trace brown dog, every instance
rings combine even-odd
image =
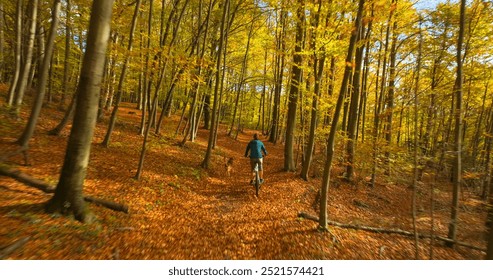
[[[233,171],[233,165],[234,159],[235,158],[231,157],[225,162],[225,167],[227,176],[231,176],[231,172]]]

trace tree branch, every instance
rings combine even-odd
[[[411,237],[415,236],[414,232],[405,231],[400,229],[392,229],[378,228],[360,225],[344,224],[329,220],[326,222],[330,225],[339,227],[359,230],[363,230],[376,233],[394,234],[398,234]],[[486,249],[477,247],[473,245],[443,237],[434,235],[434,236],[423,234],[419,234],[419,238],[432,238],[446,242],[450,242],[460,246],[476,250],[483,252],[486,252]],[[297,215],[299,217],[317,222],[319,222],[318,218],[307,213],[301,212]]]
[[[29,237],[24,237],[8,245],[1,250],[0,251],[0,259],[4,259],[7,257],[16,250],[20,248],[26,244],[29,241],[30,237],[28,236]]]
[[[34,187],[46,193],[55,193],[56,186],[51,185],[44,181],[35,178],[18,170],[14,170],[10,169],[0,166],[0,175],[10,177],[22,183],[29,186]],[[128,206],[105,200],[88,196],[84,196],[85,201],[100,205],[113,210],[128,213]]]
[[[31,176],[22,172],[19,170],[14,170],[10,169],[0,166],[0,175],[10,177],[16,180],[29,186],[34,187],[46,193],[54,193],[56,188],[55,186],[49,184],[44,181],[34,178]]]

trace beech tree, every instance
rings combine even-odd
[[[353,30],[352,31],[350,38],[349,46],[347,52],[344,74],[339,94],[333,116],[329,135],[327,139],[327,156],[324,168],[321,191],[319,222],[319,227],[326,230],[328,225],[327,220],[327,196],[329,188],[332,163],[334,156],[334,149],[338,122],[346,93],[351,71],[352,63],[354,56],[354,51],[359,32],[361,30],[362,18],[365,0],[359,0],[358,8]]]
[[[302,79],[302,46],[304,45],[305,21],[305,6],[303,0],[297,1],[296,24],[296,37],[295,48],[293,56],[293,62],[291,71],[292,75],[290,82],[291,82],[288,99],[288,106],[286,132],[286,139],[284,153],[284,171],[295,171],[296,167],[293,150],[295,135],[296,114],[298,103],[298,97],[301,91]]]
[[[455,241],[457,233],[457,222],[459,201],[459,193],[462,180],[462,131],[462,113],[463,69],[463,62],[462,51],[464,39],[465,25],[465,10],[466,2],[465,0],[461,0],[460,5],[460,12],[459,31],[457,45],[457,51],[456,58],[457,64],[456,81],[454,86],[455,102],[454,116],[455,120],[455,143],[453,177],[453,196],[451,212],[451,219],[449,227],[448,237]],[[448,244],[452,246],[454,245]]]
[[[73,124],[69,138],[63,166],[54,196],[47,204],[46,208],[48,212],[60,212],[66,214],[73,214],[76,219],[83,222],[91,222],[93,218],[86,210],[82,192],[89,160],[92,138],[97,117],[98,104],[105,59],[110,30],[113,0],[106,1],[93,1],[85,55],[83,60],[80,81],[78,88],[77,102]]]
[[[46,41],[46,45],[44,57],[40,71],[40,75],[39,80],[37,86],[37,93],[31,112],[28,123],[27,124],[22,135],[21,136],[18,141],[22,149],[27,149],[28,143],[32,136],[34,132],[37,121],[42,107],[47,85],[48,76],[52,58],[59,18],[59,14],[61,7],[61,0],[54,0],[52,10],[52,21],[47,42]]]

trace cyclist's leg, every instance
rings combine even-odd
[[[258,160],[259,164],[259,175],[261,183],[263,183],[264,179],[263,174],[263,158],[259,158]]]
[[[251,178],[250,183],[251,185],[255,179],[255,165],[256,163],[255,158],[250,158],[251,172],[252,178],[251,176],[252,180]]]

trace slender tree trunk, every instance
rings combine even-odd
[[[306,181],[308,181],[308,174],[309,172],[315,145],[315,134],[318,122],[319,114],[319,100],[321,97],[321,84],[323,75],[325,60],[325,47],[321,50],[318,49],[317,40],[317,30],[319,25],[321,8],[322,6],[322,1],[318,1],[318,9],[314,16],[314,22],[312,26],[314,30],[311,45],[312,51],[314,52],[313,59],[314,61],[313,66],[314,78],[315,76],[314,92],[312,101],[310,125],[308,141],[303,161],[300,177]],[[327,26],[329,18],[327,14],[326,26]],[[333,3],[330,0],[329,4]]]
[[[189,128],[185,134],[183,139],[181,145],[185,144],[188,137],[191,142],[195,141],[196,130],[199,125],[199,118],[201,113],[196,110],[201,111],[202,106],[198,109],[197,106],[199,95],[200,84],[197,80],[194,85],[193,94],[193,98],[192,105],[189,112],[189,117],[190,124]],[[200,53],[200,60],[202,61],[205,55],[207,41],[210,22],[210,17],[213,6],[215,1],[210,1],[208,9],[207,16],[205,20],[205,29],[203,33],[204,34],[202,42],[202,46],[198,48],[197,52]],[[200,63],[197,69],[197,77],[201,77],[202,73],[202,66]],[[200,27],[197,36],[197,41],[201,35],[201,31]],[[203,2],[200,0],[200,7],[202,6]],[[201,13],[199,13],[199,23],[200,19]],[[201,12],[202,8],[200,8]]]
[[[253,32],[253,29],[255,21],[252,20],[249,31],[247,42],[246,50],[243,58],[241,74],[240,73],[239,81],[237,89],[237,94],[235,100],[234,112],[233,113],[231,125],[227,136],[231,136],[235,123],[240,95],[242,94],[242,90],[244,82],[244,78],[246,71],[250,44]],[[240,124],[241,118],[241,116],[238,121]],[[238,135],[238,130],[237,133]]]
[[[489,189],[492,184],[492,175],[491,154],[492,147],[493,129],[493,105],[490,109],[489,120],[487,127],[487,132],[485,135],[485,155],[484,168],[485,176],[482,183],[482,192],[481,196],[483,200],[487,200],[489,193]]]
[[[397,37],[398,37],[397,30],[397,21],[394,21],[392,32],[392,38],[390,54],[389,76],[388,93],[386,99],[386,114],[387,116],[385,124],[385,137],[386,143],[389,148],[392,144],[393,132],[393,125],[394,103],[395,87],[396,79],[396,75]],[[385,152],[386,172],[390,175],[390,153],[388,150]],[[397,0],[395,0],[395,5],[397,5]]]
[[[4,35],[5,24],[4,17],[4,8],[3,3],[0,3],[0,83],[4,83],[4,74],[5,68],[6,62],[5,64],[4,46],[5,42]]]
[[[419,254],[419,235],[416,224],[417,222],[417,199],[418,177],[418,166],[419,162],[418,157],[418,122],[419,94],[420,73],[422,60],[422,45],[421,20],[420,18],[419,29],[419,43],[417,61],[415,81],[414,94],[414,152],[413,156],[414,164],[413,189],[412,200],[412,212],[413,226],[415,241],[415,259],[420,259]]]
[[[145,68],[144,73],[145,71],[144,85],[145,83],[144,89],[144,93],[142,94],[143,102],[141,118],[140,129],[139,134],[143,136],[145,128],[146,120],[146,116],[148,109],[150,101],[151,102],[150,98],[150,94],[152,82],[152,75],[153,71],[150,62],[150,52],[152,43],[151,39],[152,31],[152,27],[153,19],[152,21],[153,10],[153,6],[154,0],[149,0],[149,11],[147,29],[147,39],[145,63]]]
[[[347,157],[346,179],[351,182],[354,178],[354,167],[355,147],[357,139],[356,136],[356,131],[358,123],[357,121],[360,113],[359,109],[360,97],[361,93],[360,92],[361,68],[363,62],[364,44],[360,44],[362,45],[356,48],[355,66],[354,70],[351,91],[351,99],[349,111],[348,122],[348,142],[346,147]],[[364,32],[364,28],[363,24],[360,28],[359,35],[360,38],[358,40],[362,39]]]
[[[296,114],[298,103],[298,97],[300,93],[302,78],[302,48],[304,39],[305,19],[305,7],[303,0],[298,0],[297,5],[298,4],[296,22],[297,22],[296,29],[296,38],[295,47],[292,70],[292,75],[290,89],[288,99],[288,108],[286,128],[286,140],[284,148],[284,171],[296,171],[296,164],[294,158],[294,146],[296,123]]]
[[[454,157],[453,180],[453,195],[451,211],[451,218],[449,226],[448,238],[452,240],[456,241],[458,216],[459,196],[460,188],[461,184],[462,170],[462,108],[463,76],[462,69],[462,49],[464,37],[465,21],[465,12],[466,0],[460,0],[460,22],[456,56],[457,64],[457,74],[454,91],[456,98],[454,114],[455,120],[455,152]],[[454,243],[448,243],[448,247],[453,247]]]
[[[18,0],[16,8],[16,22],[15,29],[16,33],[15,52],[15,67],[14,76],[11,84],[9,89],[8,98],[8,105],[11,106],[14,104],[15,93],[18,86],[21,69],[21,55],[22,50],[21,46],[22,36],[22,1]]]
[[[65,53],[64,64],[63,85],[63,89],[61,98],[60,103],[60,107],[65,107],[66,96],[69,91],[69,59],[70,55],[71,33],[71,0],[66,0],[66,12],[65,35]]]
[[[284,71],[284,65],[285,57],[284,53],[285,45],[285,41],[284,39],[286,30],[285,23],[285,19],[287,15],[282,6],[280,13],[280,17],[278,21],[278,29],[280,29],[277,33],[277,43],[276,48],[277,53],[275,57],[275,74],[274,97],[273,108],[272,112],[271,125],[271,129],[269,137],[269,141],[273,143],[277,143],[278,139],[280,119],[281,94],[283,81]]]
[[[377,103],[375,106],[375,112],[373,134],[374,139],[373,146],[373,160],[371,182],[371,186],[374,187],[376,180],[376,175],[378,150],[378,144],[381,113],[382,110],[383,98],[385,95],[387,71],[387,59],[389,46],[390,36],[390,27],[392,23],[393,18],[395,9],[391,9],[387,23],[385,40],[384,44],[380,45],[379,57],[381,54],[381,49],[384,48],[383,59],[381,64],[382,66],[381,78],[378,82],[378,71],[380,68],[380,57],[378,61],[377,72],[377,79],[376,86],[378,87],[375,91],[375,100]],[[397,0],[392,0],[391,5],[395,5]]]
[[[353,54],[361,24],[365,0],[359,0],[358,10],[355,22],[355,27],[351,35],[346,60],[344,74],[338,99],[336,105],[329,135],[327,141],[327,158],[325,163],[322,183],[320,204],[319,227],[323,229],[327,229],[327,197],[330,181],[330,175],[334,153],[334,147],[336,138],[337,126],[340,114],[344,101],[344,97],[346,93],[351,71],[351,67],[353,59]]]
[[[205,156],[201,166],[207,170],[209,167],[215,137],[216,129],[216,123],[219,100],[219,92],[221,80],[221,77],[222,53],[226,51],[223,48],[225,40],[225,33],[227,17],[230,3],[230,0],[226,0],[223,7],[221,24],[220,31],[220,35],[218,47],[218,51],[216,65],[215,85],[214,94],[213,106],[210,130],[208,144]]]
[[[38,0],[32,0],[30,4],[32,9],[30,19],[30,24],[28,42],[26,48],[26,55],[24,64],[20,75],[19,82],[16,92],[14,105],[15,109],[15,113],[18,117],[20,113],[20,109],[27,86],[28,82],[29,72],[31,68],[35,37],[36,33],[36,29],[38,8]]]
[[[133,39],[137,23],[139,11],[141,4],[141,0],[137,0],[132,20],[130,31],[129,40],[127,48],[127,55],[125,55],[124,63],[122,67],[122,71],[120,77],[118,85],[116,98],[115,103],[109,122],[108,129],[102,144],[105,148],[109,146],[110,138],[115,125],[116,121],[117,114],[121,100],[123,89],[123,85],[125,78],[128,66],[130,59],[130,54],[132,50],[133,46]]]
[[[488,86],[489,81],[487,81],[485,88],[484,94],[483,95],[482,104],[479,116],[478,115],[477,123],[475,127],[475,131],[473,141],[471,141],[472,159],[472,164],[475,169],[477,166],[477,161],[478,153],[479,149],[475,149],[480,145],[481,133],[481,129],[483,124],[483,120],[485,112],[485,104],[488,93]]]
[[[84,222],[92,222],[92,217],[86,210],[82,191],[90,154],[91,143],[96,122],[100,90],[103,73],[104,63],[110,30],[113,0],[106,1],[94,1],[91,10],[91,17],[86,48],[86,52],[84,56],[80,80],[77,91],[79,92],[75,117],[68,143],[65,158],[60,177],[55,193],[51,200],[47,203],[46,208],[48,212],[61,212],[67,214],[72,213],[77,220]]]
[[[22,135],[18,140],[18,142],[22,148],[28,148],[28,144],[34,132],[41,110],[43,104],[51,61],[59,19],[59,15],[61,6],[61,0],[54,0],[53,4],[52,13],[52,20],[46,47],[45,50],[46,52],[43,59],[42,66],[39,79],[37,86],[37,95],[33,104],[29,120],[26,126]]]
[[[53,135],[59,136],[63,130],[70,120],[72,120],[74,115],[76,104],[77,99],[76,92],[72,97],[70,104],[65,113],[63,118],[59,124],[53,129],[48,132],[48,134]]]

